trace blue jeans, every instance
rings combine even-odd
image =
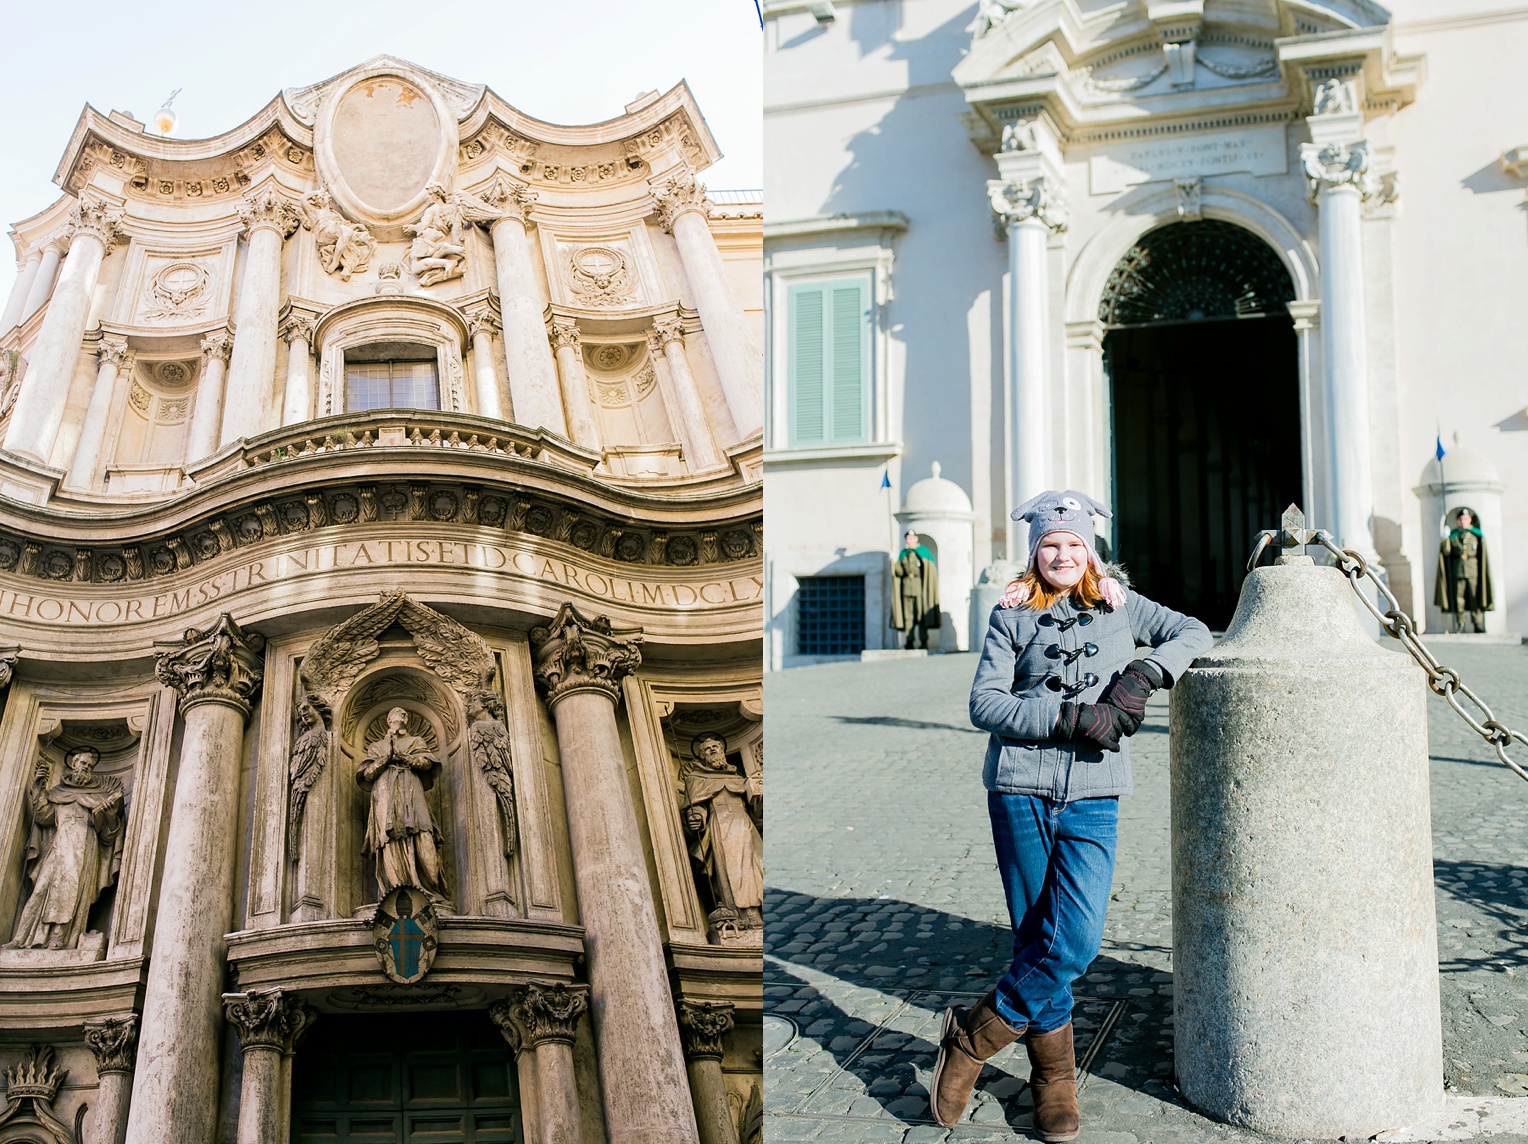
[[[1040,796],[987,792],[998,862],[1015,936],[1013,962],[996,987],[996,1009],[1011,1026],[1046,1033],[1061,1027],[1072,1018],[1072,982],[1084,973],[1101,948],[1117,838],[1118,800],[1114,797],[1082,799],[1061,804]]]

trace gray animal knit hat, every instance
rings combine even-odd
[[[1112,514],[1108,508],[1085,494],[1074,490],[1061,491],[1048,490],[1016,507],[1011,514],[1011,520],[1029,522],[1029,558],[1026,568],[1034,568],[1038,548],[1047,532],[1066,531],[1078,536],[1087,547],[1090,562],[1100,577],[1106,573],[1094,544],[1093,516],[1111,518]]]

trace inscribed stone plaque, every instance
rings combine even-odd
[[[1164,138],[1134,140],[1106,145],[1090,157],[1090,194],[1115,194],[1128,187],[1145,183],[1244,172],[1260,175],[1284,174],[1287,168],[1284,126],[1277,123],[1221,132],[1200,133]]]
[[[333,118],[332,149],[340,172],[350,190],[363,202],[383,213],[400,209],[422,191],[435,169],[441,141],[440,122],[432,100],[413,85],[397,77],[383,76],[360,82],[341,97]]]

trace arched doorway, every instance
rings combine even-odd
[[[1115,549],[1138,591],[1220,629],[1226,626],[1233,612],[1256,531],[1275,525],[1285,505],[1301,499],[1300,410],[1296,335],[1285,305],[1296,296],[1289,274],[1275,252],[1251,232],[1224,221],[1206,220],[1170,224],[1145,234],[1114,267],[1100,302],[1105,368],[1109,391]]]

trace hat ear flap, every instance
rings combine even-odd
[[[1091,514],[1108,519],[1112,518],[1112,512],[1104,505],[1086,494],[1070,489],[1067,494],[1076,498],[1086,506]]]
[[[1015,521],[1027,521],[1032,520],[1036,509],[1049,500],[1055,498],[1058,494],[1053,490],[1047,490],[1040,494],[1036,495],[1014,509],[1010,515],[1011,519]]]

